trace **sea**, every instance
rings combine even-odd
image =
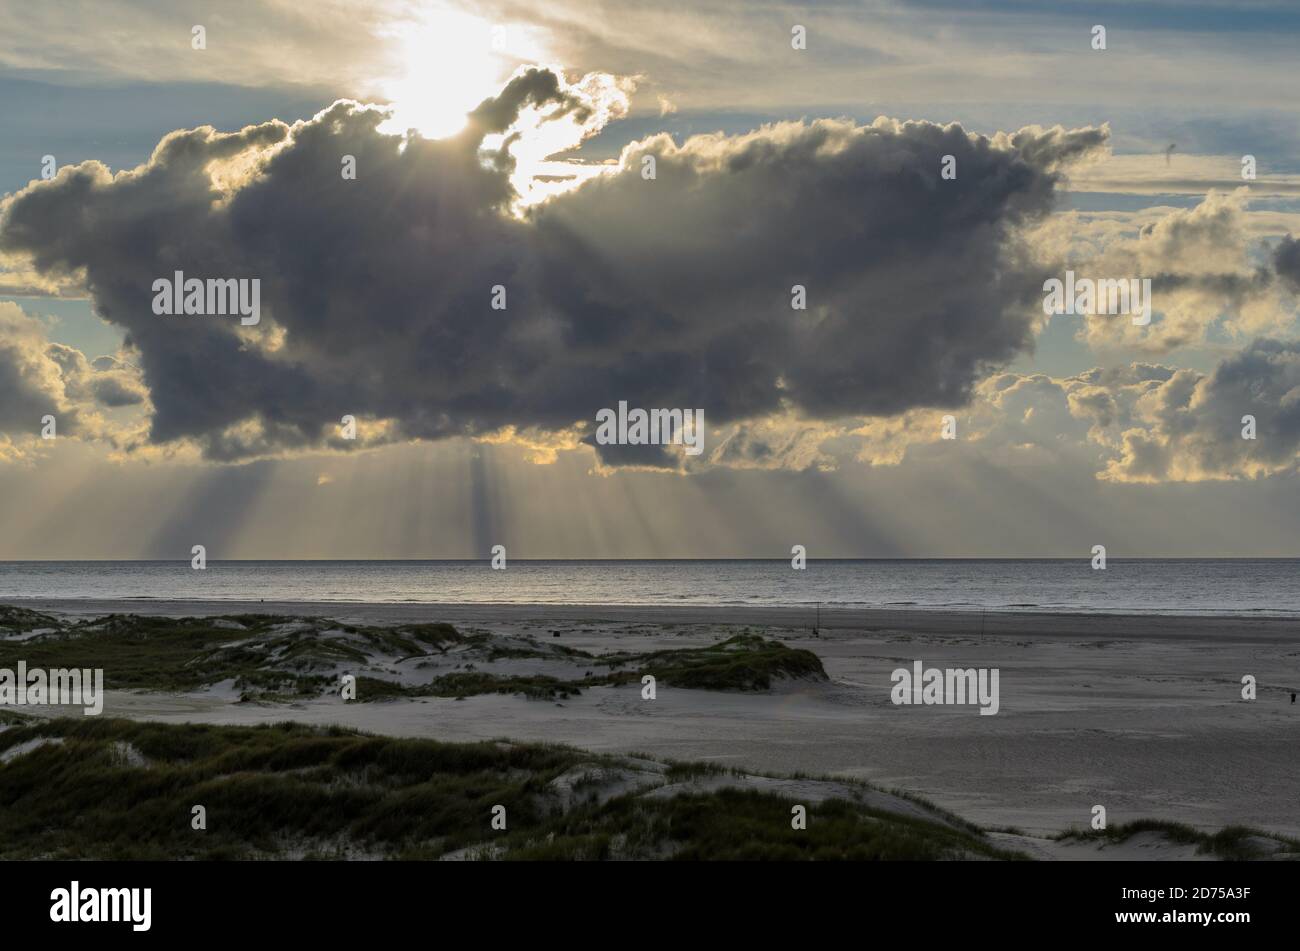
[[[493,569],[488,560],[209,561],[203,570],[193,569],[189,561],[0,561],[0,602],[23,599],[218,600],[407,603],[526,603],[638,605],[810,605],[912,609],[1185,614],[1240,614],[1300,616],[1300,559],[1108,559],[1106,569],[1096,570],[1087,556],[1068,559],[809,560],[804,570],[793,569],[789,560],[509,560],[505,569]]]

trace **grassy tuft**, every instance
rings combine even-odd
[[[660,798],[629,791],[610,797],[564,797],[551,784],[573,768],[609,767],[612,775],[636,768],[630,761],[557,746],[495,742],[459,743],[377,737],[339,728],[320,729],[289,723],[252,727],[180,725],[86,718],[43,720],[23,718],[0,733],[0,752],[38,738],[63,740],[26,751],[0,767],[0,859],[240,859],[276,857],[351,858],[436,858],[458,850],[477,857],[512,859],[678,858],[685,859],[914,859],[1011,857],[976,834],[834,801],[809,807],[807,831],[790,829],[792,802],[777,795],[731,789]],[[509,831],[492,831],[489,818],[494,805],[506,806]],[[207,808],[207,830],[191,829],[192,806]],[[710,769],[675,763],[678,776]]]
[[[1059,841],[1099,841],[1119,844],[1140,833],[1150,832],[1159,834],[1170,842],[1186,845],[1195,845],[1198,853],[1211,855],[1224,860],[1254,860],[1271,857],[1278,853],[1300,853],[1300,841],[1238,825],[1228,826],[1214,833],[1206,833],[1186,824],[1154,819],[1143,819],[1111,826],[1103,830],[1068,830],[1055,836]]]

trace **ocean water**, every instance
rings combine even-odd
[[[0,602],[14,598],[265,600],[344,602],[471,602],[702,605],[828,605],[922,609],[992,609],[1016,611],[1300,615],[1300,559],[1109,559],[1106,570],[1093,570],[1088,557],[1074,559],[888,560],[812,560],[805,570],[793,570],[788,560],[509,561],[507,570],[491,570],[488,561],[210,561],[205,571],[193,570],[188,561],[0,562]]]

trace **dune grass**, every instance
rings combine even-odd
[[[1103,830],[1070,829],[1053,837],[1061,841],[1100,842],[1121,843],[1140,833],[1153,832],[1174,843],[1196,846],[1196,852],[1225,860],[1254,860],[1282,854],[1295,853],[1294,858],[1300,859],[1300,840],[1264,832],[1239,825],[1228,826],[1214,833],[1204,832],[1186,824],[1154,819],[1142,819],[1127,823],[1113,825]],[[1275,841],[1281,847],[1270,847]]]
[[[0,858],[112,859],[322,857],[436,858],[458,850],[504,859],[676,858],[681,859],[919,859],[1012,857],[976,834],[836,800],[809,806],[806,831],[791,829],[792,800],[765,793],[728,789],[659,799],[633,793],[564,799],[551,783],[575,767],[629,770],[631,761],[555,746],[498,742],[458,743],[377,737],[337,728],[321,729],[288,723],[255,727],[176,725],[79,718],[42,721],[9,713],[0,736],[0,753],[39,738],[63,740],[26,751],[0,766]],[[491,829],[491,809],[505,805],[508,830]],[[207,830],[190,827],[194,805],[206,807]]]
[[[431,623],[381,627],[346,625],[319,618],[306,619],[268,615],[180,618],[116,615],[70,623],[23,609],[0,605],[0,635],[51,628],[52,632],[21,640],[0,636],[0,667],[14,668],[21,659],[31,668],[103,668],[106,688],[183,692],[230,680],[245,700],[274,703],[310,699],[338,689],[337,671],[350,670],[358,679],[357,701],[370,702],[409,697],[465,697],[495,693],[550,700],[577,696],[584,688],[639,682],[647,673],[664,685],[689,689],[766,690],[779,678],[826,679],[818,656],[748,632],[705,647],[603,655],[537,642],[498,638],[487,632],[462,633],[450,624]],[[590,669],[583,678],[566,679],[541,675],[506,675],[473,668],[430,677],[428,684],[401,684],[373,673],[375,659],[402,660],[439,657],[454,647],[466,658],[484,663],[521,658],[557,658]]]
[[[640,654],[614,654],[599,658],[595,662],[610,669],[628,667],[598,679],[605,682],[618,683],[636,680],[647,674],[655,676],[657,681],[666,685],[694,689],[729,690],[769,690],[775,678],[798,678],[827,679],[819,657],[811,651],[789,647],[778,641],[747,633],[740,634],[706,647],[665,650]]]
[[[0,630],[9,630],[21,633],[44,628],[58,629],[62,624],[54,617],[27,609],[4,604],[0,604]]]

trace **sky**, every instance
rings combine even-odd
[[[186,558],[201,543],[210,558],[487,558],[498,543],[515,558],[786,557],[799,544],[813,557],[1087,557],[1098,543],[1112,556],[1300,556],[1300,110],[1293,91],[1300,8],[1286,0],[721,2],[522,2],[62,0],[38,5],[0,0],[0,559]],[[600,426],[619,407],[699,412],[699,444],[632,444]],[[1044,311],[1052,280],[1150,289],[1121,313]],[[175,274],[257,291],[241,315],[199,294],[195,313],[173,313]]]

